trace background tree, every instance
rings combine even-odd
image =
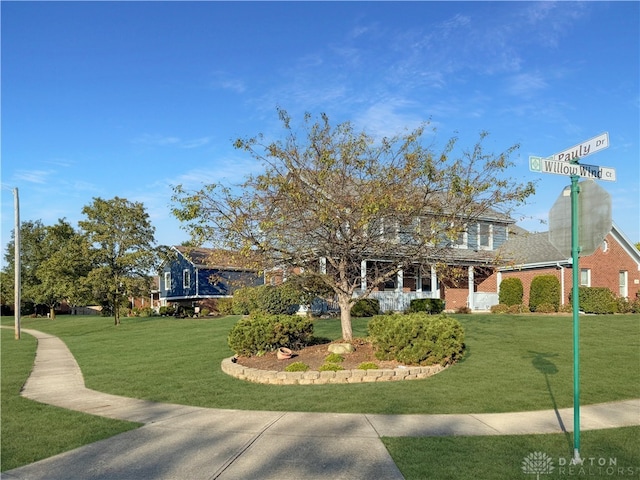
[[[51,318],[55,318],[55,309],[63,301],[83,296],[82,291],[83,279],[91,268],[86,240],[64,219],[59,219],[57,224],[50,226],[44,226],[40,220],[23,222],[21,226],[21,269],[22,298],[29,304],[46,306]],[[13,294],[14,259],[13,255],[14,239],[8,246],[5,255],[6,265],[4,273],[10,284],[6,286],[7,293]]]
[[[302,136],[298,136],[286,111],[278,110],[285,134],[282,140],[268,141],[262,136],[235,140],[235,147],[246,152],[264,164],[264,173],[247,177],[246,181],[235,187],[220,184],[208,185],[197,191],[187,191],[181,185],[174,188],[174,215],[183,222],[197,245],[208,243],[250,255],[259,254],[261,268],[302,267],[307,275],[314,275],[335,293],[340,307],[343,339],[352,340],[350,307],[359,298],[365,297],[375,288],[416,262],[445,263],[451,253],[450,245],[464,230],[466,224],[491,209],[507,212],[534,192],[532,183],[522,184],[502,176],[511,164],[509,157],[518,147],[511,147],[499,155],[485,154],[482,145],[486,132],[471,150],[454,157],[457,138],[452,138],[440,153],[435,153],[432,146],[425,146],[425,125],[390,138],[377,139],[363,132],[356,132],[349,121],[332,127],[326,114],[316,120],[305,114]],[[361,262],[365,259],[385,259],[367,269],[366,285],[361,282]]]
[[[126,301],[129,294],[127,289],[134,278],[147,278],[157,263],[157,252],[154,246],[154,236],[155,230],[142,203],[129,201],[118,197],[108,200],[94,198],[93,203],[83,208],[82,212],[86,218],[78,223],[86,234],[90,243],[95,267],[90,273],[88,282],[96,299],[101,299],[113,313],[115,326],[120,324],[119,308]]]

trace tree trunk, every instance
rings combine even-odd
[[[350,314],[351,307],[350,296],[346,294],[338,294],[338,303],[340,307],[341,324],[342,332],[342,336],[343,340],[348,341],[353,341],[353,336],[351,320],[351,312]]]
[[[51,306],[50,309],[50,319],[55,319],[55,310],[53,306]]]

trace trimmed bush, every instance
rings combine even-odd
[[[427,298],[423,299],[415,299],[411,300],[409,308],[409,313],[421,312],[425,312],[431,314],[439,314],[443,312],[445,307],[445,302],[441,299],[434,299]]]
[[[229,347],[238,355],[248,356],[261,354],[268,351],[274,351],[281,347],[299,349],[309,344],[313,333],[313,325],[310,319],[295,315],[272,315],[256,312],[245,318],[239,320],[229,333],[228,340]]]
[[[260,311],[274,315],[294,313],[302,302],[303,293],[297,285],[291,282],[286,282],[278,286],[266,285],[254,287],[247,287],[239,289],[234,293],[232,310],[234,314],[245,315]]]
[[[345,370],[343,369],[345,368],[340,365],[333,363],[326,363],[321,366],[320,365],[319,371],[338,371]]]
[[[533,278],[530,289],[529,307],[531,311],[536,312],[538,305],[545,304],[553,305],[555,312],[558,308],[560,303],[560,283],[557,277],[553,275],[541,275]]]
[[[556,308],[552,304],[546,303],[541,303],[543,304],[539,304],[536,308],[536,313],[554,313],[556,312]]]
[[[609,314],[618,312],[618,302],[612,291],[605,287],[579,287],[579,303],[580,309],[586,313],[601,314]]]
[[[490,312],[499,314],[508,312],[509,308],[506,304],[499,303],[490,307]]]
[[[375,315],[380,315],[380,310],[379,301],[376,299],[366,298],[357,300],[351,308],[351,315],[354,317],[371,317]]]
[[[294,362],[287,366],[284,370],[287,372],[304,372],[308,371],[310,367],[306,364],[302,362],[298,361]]]
[[[530,312],[529,307],[523,304],[518,304],[516,305],[512,305],[508,307],[507,312],[508,313],[513,314],[528,313]]]
[[[516,277],[511,277],[503,280],[500,284],[499,299],[499,303],[509,306],[522,304],[523,296],[523,285],[521,279]]]
[[[358,365],[357,369],[362,370],[378,369],[379,367],[376,363],[372,362],[364,362],[359,365]]]
[[[464,349],[464,330],[458,321],[443,314],[436,317],[421,312],[404,315],[397,314],[386,316],[377,316],[370,321],[368,327],[370,336],[376,352],[376,357],[381,360],[396,360],[405,364],[414,365],[428,365],[439,364],[444,365],[453,363],[462,356]]]
[[[325,362],[332,363],[340,363],[344,361],[344,357],[342,355],[335,353],[331,353],[325,357]]]
[[[161,306],[159,309],[159,315],[164,316],[172,316],[175,314],[175,310],[173,307],[169,306]]]

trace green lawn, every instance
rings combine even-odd
[[[485,413],[571,407],[573,399],[572,364],[572,322],[570,316],[541,316],[473,315],[458,316],[466,331],[467,352],[462,362],[428,380],[372,384],[281,386],[254,384],[235,379],[220,371],[220,361],[232,354],[226,343],[227,334],[238,317],[204,320],[164,318],[126,319],[116,328],[108,318],[90,317],[60,317],[54,321],[43,319],[24,319],[22,326],[53,333],[64,340],[80,364],[88,387],[104,392],[158,401],[209,407],[266,410],[400,414],[417,413]],[[586,404],[640,397],[640,316],[635,315],[581,317],[581,403]],[[340,336],[339,319],[316,320],[315,331],[318,336],[336,338]],[[355,336],[365,336],[367,319],[355,319],[354,327]]]
[[[63,339],[79,362],[88,387],[105,392],[157,401],[219,408],[400,414],[417,413],[481,413],[571,407],[573,398],[571,316],[485,315],[457,315],[466,330],[467,352],[462,362],[430,379],[415,381],[352,385],[284,386],[250,384],[222,374],[219,361],[232,354],[225,340],[237,317],[203,320],[164,318],[123,319],[123,325],[116,327],[109,318],[60,316],[55,320],[23,318],[21,326],[49,332]],[[13,341],[13,331],[2,329],[2,471],[122,431],[136,425],[70,412],[20,398],[18,394],[32,363],[36,341],[26,333],[20,342]],[[570,441],[563,435],[474,438],[415,438],[385,439],[386,444],[406,478],[536,478],[520,473],[521,460],[531,451],[545,451],[556,457],[566,456]],[[581,404],[586,404],[640,397],[640,315],[610,316],[581,316]],[[638,451],[639,428],[583,433],[583,445],[599,445],[607,455],[627,458],[627,451]],[[314,327],[317,336],[332,338],[340,337],[339,319],[317,320]],[[354,319],[354,335],[365,336],[367,319]],[[59,437],[60,450],[48,446],[54,442],[40,434],[44,422],[52,437]],[[509,467],[511,473],[480,474],[478,468],[500,470]],[[2,324],[12,324],[12,319],[2,318]],[[636,453],[635,466],[640,465]]]
[[[489,480],[537,479],[536,475],[523,471],[523,459],[536,452],[540,452],[551,458],[553,470],[540,475],[540,480],[571,479],[636,479],[640,478],[640,426],[614,429],[581,432],[581,458],[585,460],[582,467],[569,465],[573,456],[571,439],[563,434],[510,436],[418,438],[383,438],[384,443],[406,480],[423,480],[427,479],[448,480]]]
[[[140,424],[109,419],[67,410],[35,402],[21,397],[19,393],[29,374],[33,365],[36,346],[35,338],[23,334],[21,341],[14,341],[14,331],[1,328],[1,458],[1,472],[45,458],[138,427]]]

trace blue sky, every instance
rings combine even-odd
[[[283,107],[297,120],[304,112],[327,113],[333,122],[350,121],[373,135],[391,135],[430,119],[438,134],[429,140],[442,147],[454,133],[462,145],[471,148],[483,129],[490,133],[485,147],[497,153],[518,142],[521,146],[510,174],[520,180],[539,179],[537,194],[514,217],[528,230],[547,231],[548,212],[570,178],[529,172],[529,155],[547,156],[608,131],[611,145],[582,162],[615,168],[617,182],[599,182],[613,197],[613,220],[633,242],[640,241],[640,75],[640,3],[636,2],[282,2],[2,2],[1,7],[2,35],[2,253],[13,229],[13,187],[19,187],[22,220],[41,220],[47,226],[64,217],[76,227],[82,208],[96,197],[107,199],[117,196],[144,203],[155,227],[158,244],[178,244],[188,239],[169,211],[173,184],[196,188],[204,182],[240,182],[246,174],[260,171],[261,166],[231,146],[234,138],[262,133],[275,137],[281,132],[275,107]]]

